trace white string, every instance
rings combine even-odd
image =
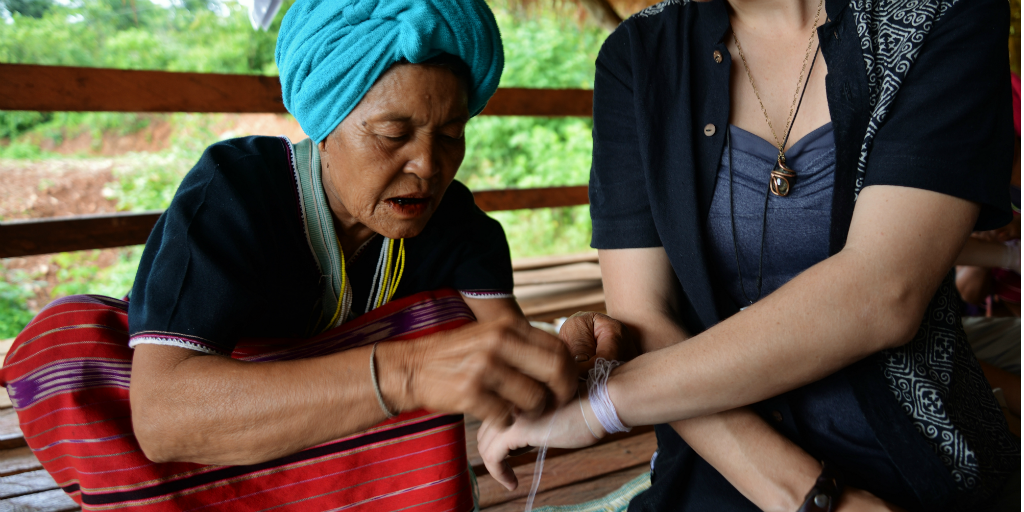
[[[367,303],[365,311],[366,313],[370,312],[373,308],[379,287],[378,286],[383,274],[385,265],[389,239],[385,238],[382,244],[381,252],[379,256]]]
[[[611,370],[620,365],[619,361],[609,361],[602,358],[598,358],[593,369],[588,372],[588,387],[591,405],[597,418],[607,433],[626,432],[632,430],[621,422],[607,392],[607,381],[610,376]],[[557,411],[552,417],[551,421],[536,460],[532,484],[525,507],[525,512],[532,512],[535,497],[539,489],[546,455],[552,430],[557,416]],[[581,403],[581,413],[583,412]],[[584,421],[586,417],[584,413]]]
[[[533,480],[526,504],[525,508],[525,512],[531,512],[535,497],[539,489],[545,459],[548,447],[550,437],[557,415],[557,411],[552,417],[542,445],[538,453],[535,465],[535,471],[533,476]]]
[[[612,370],[622,363],[618,361],[609,361],[598,357],[594,367],[588,373],[588,387],[591,405],[597,419],[608,434],[619,432],[627,432],[631,430],[622,423],[610,398],[607,388],[607,382]]]

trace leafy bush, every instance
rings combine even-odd
[[[33,282],[24,271],[7,271],[0,263],[0,274],[4,277],[0,282],[0,339],[15,337],[34,316],[26,305],[26,300],[33,295],[32,290]]]
[[[24,111],[0,111],[0,138],[12,138],[17,136],[31,128],[47,121],[52,118],[52,113]]]
[[[0,158],[19,159],[35,159],[42,158],[45,154],[37,144],[21,141],[15,141],[4,147],[0,147]]]
[[[178,186],[191,163],[179,154],[171,153],[169,154],[136,154],[133,167],[115,167],[113,173],[116,180],[106,185],[103,191],[104,197],[115,200],[119,210],[132,211],[161,210],[168,207]]]

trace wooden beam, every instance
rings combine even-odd
[[[581,89],[545,89],[501,88],[496,91],[481,114],[482,115],[513,116],[568,116],[591,117],[593,110],[593,91]]]
[[[485,211],[493,211],[561,207],[582,205],[589,204],[588,191],[588,186],[570,186],[562,187],[494,190],[474,192],[474,198],[478,206]]]
[[[548,458],[545,462],[540,487],[541,492],[583,481],[610,473],[644,464],[649,464],[650,458],[657,448],[657,440],[653,431],[644,434],[579,450],[559,457]],[[514,491],[508,491],[489,475],[481,475],[477,477],[480,496],[479,503],[482,508],[514,500],[526,496],[530,490],[530,484],[535,471],[535,464],[531,463],[515,468],[520,484]]]
[[[22,447],[9,450],[0,451],[0,477],[42,469],[42,466],[29,447]]]
[[[148,112],[229,112],[238,113],[285,112],[278,77],[153,71],[137,71],[76,67],[11,64],[1,64],[0,69],[0,110]]]
[[[0,64],[0,110],[67,111],[241,113],[285,113],[278,77],[270,76],[123,70],[94,68],[16,64]],[[508,88],[497,90],[482,115],[527,116],[592,116],[593,91],[578,89],[537,89]]]
[[[27,446],[24,436],[20,428],[19,419],[13,407],[0,410],[0,450],[5,450]]]
[[[580,505],[595,500],[602,499],[621,488],[625,484],[650,471],[650,463],[642,463],[633,467],[610,473],[588,480],[540,493],[536,496],[533,504],[534,510],[549,506],[565,506]],[[527,498],[523,497],[518,499],[481,509],[485,512],[519,512],[525,509]],[[595,506],[586,510],[609,510],[608,508],[602,509]],[[520,485],[530,485],[529,481],[520,483]]]
[[[52,477],[44,470],[37,470],[3,477],[0,477],[0,500],[8,499],[13,497],[37,493],[45,491],[57,489],[58,486]]]
[[[7,499],[0,506],[0,511],[10,510],[21,512],[67,512],[81,510],[80,506],[62,490],[56,489],[39,493],[25,495]]]
[[[515,259],[512,264],[514,271],[521,271],[541,269],[569,264],[584,262],[598,262],[598,253],[595,249],[582,253],[563,255],[553,255],[519,258]]]
[[[162,212],[153,212],[88,215],[62,218],[19,220],[0,223],[0,258],[135,245],[145,243],[154,225]]]
[[[77,216],[73,217],[8,221],[0,223],[0,258],[13,257],[144,244],[148,238],[150,232],[162,212],[152,211],[139,213],[121,213]],[[571,206],[588,204],[587,186],[497,190],[475,192],[474,196],[481,209],[488,211]]]

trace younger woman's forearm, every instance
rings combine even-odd
[[[608,381],[609,393],[626,425],[666,423],[744,406],[813,382],[876,352],[905,344],[916,334],[921,321],[944,276],[949,273],[978,216],[979,208],[975,203],[930,191],[894,186],[868,186],[860,193],[844,249],[835,255],[816,264],[752,306],[683,343],[672,346],[656,354],[645,354],[616,369]]]
[[[881,292],[872,280],[862,278],[872,272],[869,268],[857,268],[859,263],[837,256],[815,266],[749,308],[693,338],[654,354],[645,354],[616,369],[609,381],[609,391],[623,421],[628,425],[659,424],[710,414],[751,404],[820,379],[879,350],[907,341],[916,330],[900,315],[912,313],[900,302],[907,299],[901,291]]]
[[[743,495],[762,510],[788,512],[799,508],[807,491],[811,489],[821,471],[821,464],[799,447],[780,434],[749,408],[741,408],[711,415],[675,422],[671,425],[690,446],[720,473]]]
[[[799,508],[806,493],[813,485],[821,469],[820,464],[801,448],[790,441],[749,408],[740,408],[715,414],[673,422],[671,426],[689,446],[718,471],[742,494],[762,510],[771,511],[790,511]],[[653,352],[678,343],[685,343],[689,335],[663,311],[659,313],[656,308],[635,308],[636,304],[610,298],[609,312],[624,318],[630,330],[638,334],[639,340],[645,351]]]

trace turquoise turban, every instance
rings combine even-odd
[[[499,31],[492,13],[483,0],[297,0],[288,11],[280,27],[275,56],[280,75],[284,105],[311,139],[320,143],[351,112],[380,76],[393,64],[403,59],[415,64],[444,53],[459,57],[469,66],[472,81],[469,93],[469,109],[472,116],[478,114],[496,90],[505,63]]]

